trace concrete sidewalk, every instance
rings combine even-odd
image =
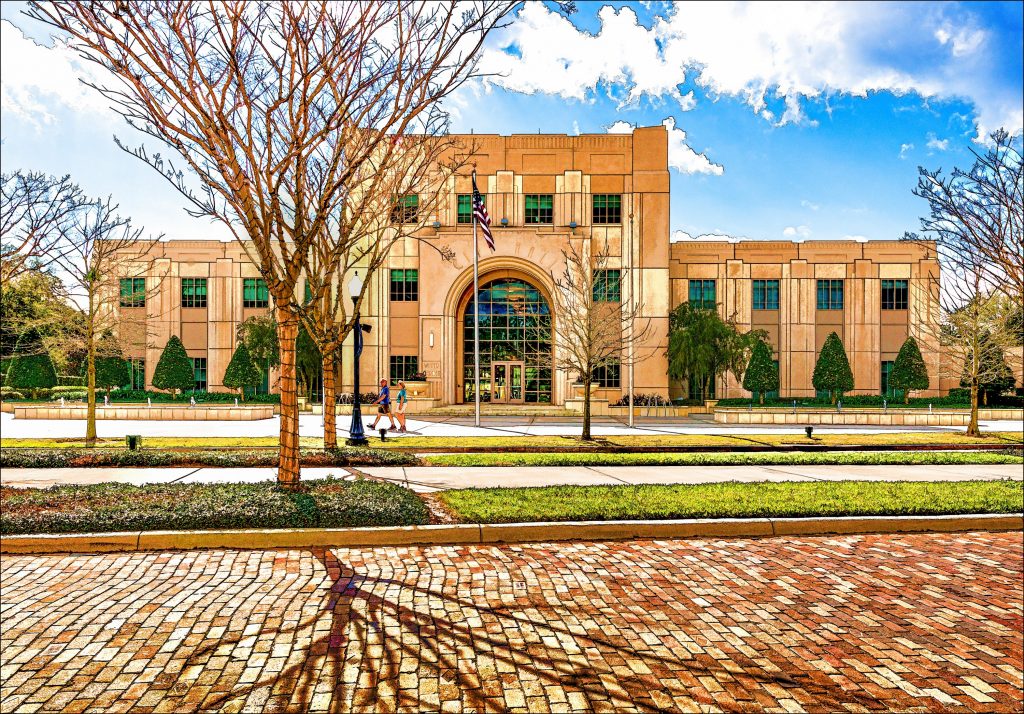
[[[992,465],[925,465],[903,466],[878,465],[657,466],[497,467],[336,467],[302,468],[303,479],[334,478],[351,479],[362,473],[377,479],[402,485],[421,493],[460,488],[521,487],[572,485],[700,484],[733,481],[747,482],[876,481],[945,481],[1023,479],[1019,464]],[[89,484],[111,482],[135,484],[166,483],[249,483],[275,480],[276,468],[93,468],[71,469],[4,469],[0,475],[0,485],[14,487],[45,487],[58,484]]]

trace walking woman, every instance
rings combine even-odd
[[[399,389],[395,400],[396,404],[396,411],[395,415],[400,427],[400,433],[406,433],[406,418],[405,414],[408,401],[405,382],[400,380],[397,382]]]

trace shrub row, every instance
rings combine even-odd
[[[150,399],[155,403],[171,403],[184,404],[189,403],[189,397],[194,396],[197,403],[218,403],[233,404],[239,394],[232,392],[199,392],[180,395],[175,400],[170,393],[144,390],[118,390],[111,391],[110,398],[112,403],[145,402]],[[66,400],[85,400],[88,393],[80,386],[60,386],[37,390],[38,401],[58,401],[62,397]],[[276,404],[280,402],[280,395],[276,394],[247,395],[244,403],[261,404]],[[0,397],[7,401],[32,401],[24,392],[6,387],[0,387]],[[97,401],[102,401],[106,391],[97,388]]]
[[[396,485],[361,479],[350,481],[327,479],[304,481],[299,492],[280,491],[273,483],[243,484],[176,484],[135,486],[124,484],[103,484],[84,486],[56,486],[46,489],[0,489],[0,534],[63,533],[202,529],[403,526],[429,523],[429,514],[423,502],[412,492]]]
[[[844,407],[882,407],[885,402],[890,408],[926,408],[930,405],[937,408],[970,408],[969,395],[963,395],[964,390],[951,390],[950,395],[934,397],[911,397],[908,405],[900,398],[886,398],[880,395],[844,395],[840,399]],[[792,407],[794,399],[799,407],[820,407],[835,408],[830,399],[826,398],[790,397],[781,397],[774,399],[766,399],[763,405],[759,404],[755,398],[732,398],[718,400],[718,407],[748,407],[753,403],[753,407]],[[1018,407],[1024,406],[1024,399],[1017,396],[1002,395],[990,398],[987,406]]]
[[[95,467],[162,467],[185,466],[234,467],[275,467],[279,461],[277,449],[249,450],[212,449],[208,450],[107,449],[57,448],[2,448],[0,452],[0,468],[72,468]],[[400,452],[380,449],[343,447],[335,450],[301,450],[301,461],[304,466],[339,466],[416,465],[418,461],[415,456]]]

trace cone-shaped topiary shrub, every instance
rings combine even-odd
[[[930,382],[928,372],[918,345],[914,337],[909,335],[901,347],[889,377],[889,385],[903,392],[905,403],[909,403],[909,391],[914,390],[928,389]]]
[[[743,377],[742,387],[750,392],[759,394],[759,401],[763,405],[765,393],[779,390],[779,374],[773,360],[773,353],[771,348],[764,340],[759,340],[754,347]]]
[[[244,389],[258,387],[262,381],[262,373],[252,360],[248,349],[244,341],[239,340],[235,351],[224,375],[223,382],[224,386],[233,389],[239,389],[244,401]]]
[[[158,389],[169,391],[176,397],[178,392],[192,389],[195,384],[193,366],[181,341],[177,336],[171,336],[160,357],[154,373],[153,386]]]
[[[812,384],[816,390],[829,392],[833,405],[841,393],[854,389],[854,379],[848,358],[841,340],[836,332],[831,332],[827,338],[819,354],[812,377]]]
[[[15,348],[15,353],[6,378],[5,385],[22,391],[29,390],[33,399],[37,398],[38,390],[51,388],[57,385],[57,375],[52,361],[42,342],[39,332],[35,328],[31,328],[20,336]]]

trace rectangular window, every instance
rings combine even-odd
[[[265,281],[260,278],[243,278],[243,308],[265,308],[269,306],[269,292]]]
[[[390,272],[390,301],[418,301],[418,269],[392,269]]]
[[[901,399],[903,396],[903,392],[890,386],[890,377],[894,365],[894,361],[882,361],[881,364],[880,376],[881,394],[889,399]]]
[[[525,222],[527,225],[536,224],[553,224],[553,195],[547,194],[542,195],[525,195]]]
[[[194,386],[193,391],[199,392],[207,390],[207,358],[203,357],[196,357],[191,359],[193,367],[194,379]]]
[[[617,303],[621,301],[621,272],[617,269],[601,269],[594,271],[593,278],[593,299],[598,302],[608,302]]]
[[[779,310],[779,280],[752,280],[752,306],[754,310]]]
[[[402,196],[397,202],[392,210],[391,219],[391,223],[416,223],[418,215],[418,194]]]
[[[125,388],[132,390],[145,390],[145,360],[142,358],[128,358],[127,361],[129,369],[129,381]]]
[[[906,310],[908,307],[908,280],[896,280],[882,279],[882,310]]]
[[[716,280],[689,280],[689,302],[696,307],[707,309],[714,309],[717,303],[716,298]]]
[[[765,392],[765,399],[768,400],[779,399],[779,393],[778,389]],[[773,360],[773,364],[777,375],[779,374],[779,360]]]
[[[592,382],[596,383],[602,388],[620,388],[621,384],[621,366],[618,360],[613,362],[593,369]]]
[[[592,198],[593,216],[592,222],[595,224],[619,224],[622,222],[621,199],[621,195],[617,194],[594,194]]]
[[[120,307],[145,307],[145,278],[122,278],[120,281]]]
[[[390,365],[389,374],[392,388],[399,380],[406,381],[410,380],[419,372],[418,363],[418,357],[415,355],[392,355],[390,358]]]
[[[472,194],[459,194],[457,197],[457,224],[472,224]],[[484,205],[487,203],[486,196],[481,193]]]
[[[181,308],[207,308],[207,279],[203,278],[182,278],[181,285]]]
[[[817,310],[844,310],[844,280],[839,280],[817,280]]]
[[[688,398],[693,401],[702,401],[706,399],[715,399],[715,384],[713,379],[708,381],[706,393],[702,393],[700,381],[693,378],[688,381]]]

